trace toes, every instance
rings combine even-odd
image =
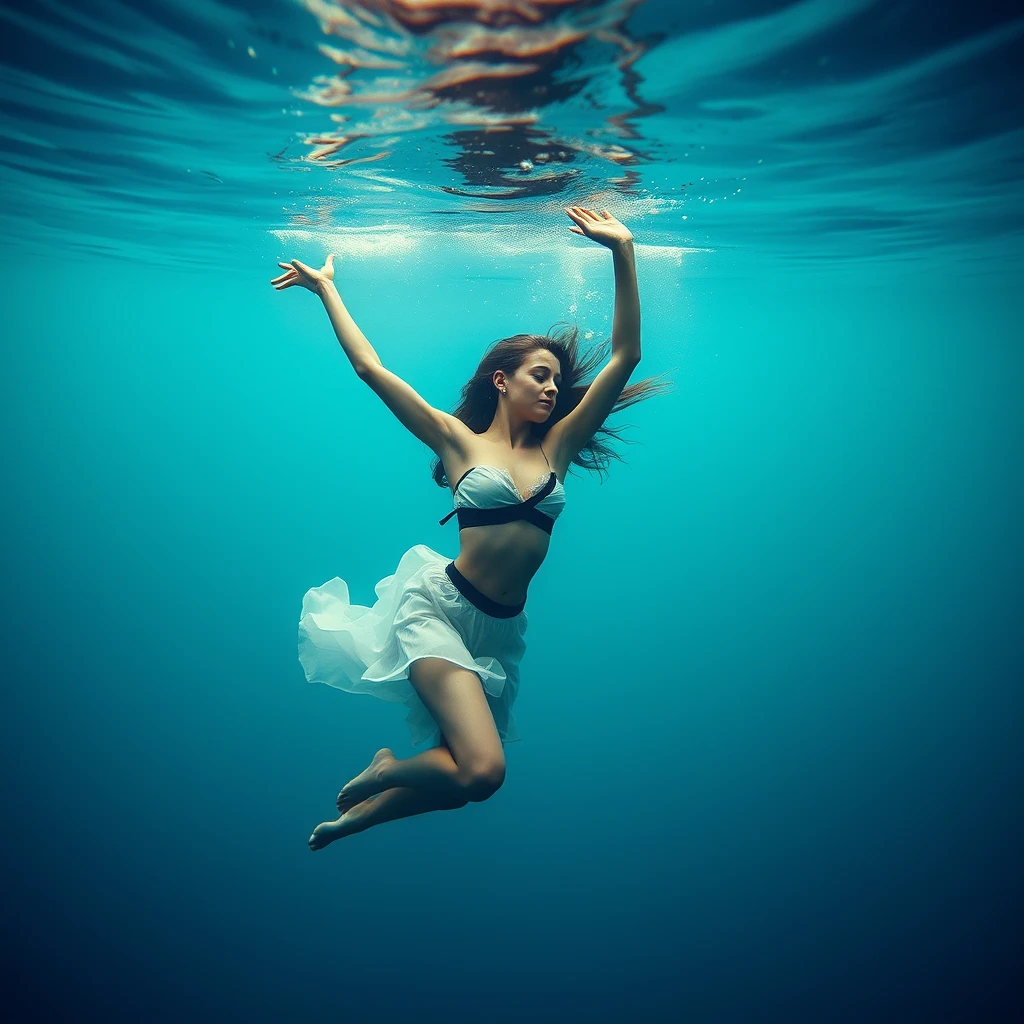
[[[318,850],[328,845],[332,838],[330,829],[324,826],[330,823],[325,823],[316,827],[307,842],[312,850]]]

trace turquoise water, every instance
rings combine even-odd
[[[0,11],[5,354],[4,530],[7,1020],[209,1020],[763,1021],[1012,1020],[1021,1016],[1021,495],[1021,45],[1024,23],[1009,6],[980,3],[960,11],[864,2],[549,5],[491,25],[441,18],[412,32],[368,6],[347,38],[322,31],[346,11],[285,3],[14,5]],[[566,204],[606,205],[635,233],[643,317],[643,376],[668,372],[675,389],[623,412],[627,443],[603,480],[575,470],[547,560],[531,586],[529,640],[505,785],[487,802],[383,825],[312,855],[305,840],[379,745],[410,755],[401,707],[306,684],[295,651],[302,593],[338,574],[361,604],[413,543],[457,554],[450,495],[430,481],[431,455],[354,376],[314,296],[269,287],[278,260],[338,254],[338,290],[385,364],[446,410],[492,340],[570,320],[595,344],[609,334],[613,292],[608,253],[568,232]],[[340,67],[321,46],[400,65],[330,80]],[[468,85],[439,87],[437,75],[479,60]]]

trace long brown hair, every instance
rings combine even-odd
[[[562,380],[552,414],[544,422],[533,424],[533,435],[541,441],[552,426],[576,408],[592,382],[591,376],[605,361],[606,352],[610,347],[610,338],[582,355],[579,350],[578,329],[575,325],[559,324],[551,328],[548,335],[520,334],[494,342],[484,355],[471,379],[462,387],[460,400],[452,414],[477,434],[485,432],[493,421],[499,395],[493,384],[493,373],[499,369],[511,377],[534,350],[548,349],[559,360]],[[610,458],[623,459],[600,435],[606,435],[627,443],[637,443],[618,436],[621,429],[602,425],[570,462],[597,473],[605,471]],[[653,376],[625,387],[612,409],[614,413],[672,387],[670,383],[660,382]],[[439,487],[449,486],[440,457],[435,457],[432,467],[432,477]]]

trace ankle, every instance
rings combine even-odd
[[[395,759],[382,760],[374,769],[373,776],[376,782],[382,786],[382,788],[387,788],[385,776],[395,762]]]

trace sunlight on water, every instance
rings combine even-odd
[[[1,222],[7,246],[66,244],[79,252],[205,264],[222,251],[267,251],[290,230],[345,237],[353,253],[368,246],[415,247],[425,232],[444,232],[468,244],[489,244],[488,229],[502,228],[513,247],[545,247],[544,233],[570,202],[613,207],[636,223],[651,246],[771,254],[812,261],[888,258],[920,262],[945,249],[957,257],[1014,256],[1021,231],[1019,74],[1024,19],[987,8],[934,12],[864,0],[756,1],[680,5],[664,0],[476,0],[453,4],[434,0],[276,0],[253,14],[240,3],[103,2],[84,10],[62,3],[0,9],[4,208]],[[408,238],[393,239],[394,224],[408,225]]]
[[[343,129],[306,138],[310,158],[336,166],[387,159],[410,135],[421,151],[425,143],[471,186],[438,186],[456,195],[505,199],[553,194],[569,187],[580,172],[572,164],[583,156],[625,167],[641,159],[627,144],[641,138],[635,121],[652,110],[634,90],[630,69],[647,48],[624,33],[622,25],[641,0],[621,0],[586,6],[570,2],[492,2],[473,4],[369,2],[342,7],[322,0],[304,0],[308,10],[316,16],[323,32],[356,45],[346,50],[320,43],[319,51],[342,68],[335,75],[318,75],[310,89],[299,96],[318,105],[352,111],[330,115]],[[621,187],[636,179],[620,173],[610,180]],[[367,155],[341,156],[354,144]],[[608,97],[609,86],[620,90],[621,97]],[[548,120],[566,125],[562,131]]]

